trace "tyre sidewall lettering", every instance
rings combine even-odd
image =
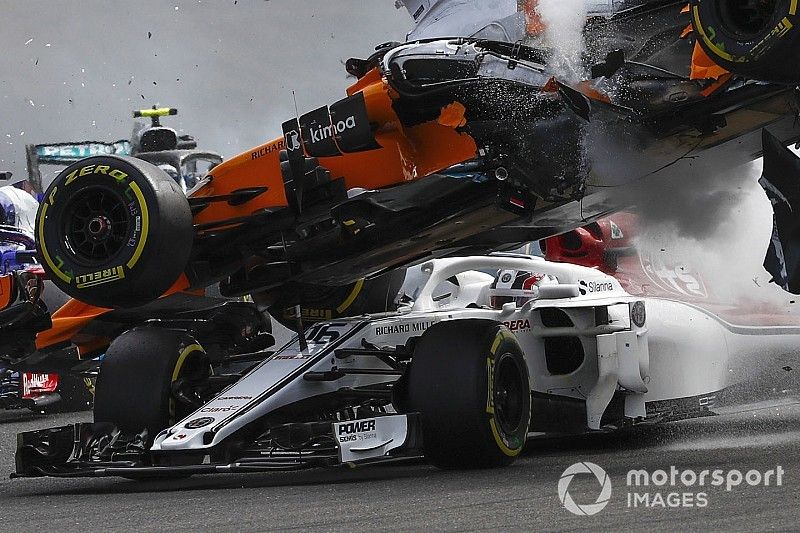
[[[148,207],[139,187],[126,169],[115,163],[97,162],[82,165],[70,170],[63,181],[48,191],[41,209],[37,234],[43,262],[52,270],[61,281],[80,290],[92,290],[99,286],[123,280],[131,275],[136,262],[130,259],[132,254],[137,261],[136,251],[144,248],[148,235],[146,220]],[[70,193],[87,186],[87,181],[89,186],[97,184],[116,192],[124,203],[131,222],[131,228],[126,244],[118,255],[123,255],[112,266],[93,267],[81,265],[74,261],[59,247],[48,247],[45,242],[61,242],[63,235],[61,228],[45,224],[45,220],[61,216],[61,212],[71,200]],[[103,175],[114,179],[102,179]],[[47,240],[48,235],[55,238]]]
[[[514,357],[513,353],[523,353],[512,333],[501,325],[497,330],[488,352],[486,360],[486,372],[487,394],[485,411],[487,415],[486,421],[488,429],[500,451],[510,457],[516,457],[523,450],[528,427],[526,423],[523,431],[524,435],[507,435],[503,430],[497,418],[494,402],[494,395],[497,377],[495,370],[496,364],[504,357]]]
[[[725,61],[738,64],[745,64],[756,61],[780,44],[787,35],[791,34],[800,21],[797,12],[792,13],[794,2],[787,2],[786,11],[774,16],[770,24],[770,30],[765,36],[749,41],[740,41],[743,46],[740,50],[730,50],[724,43],[719,41],[720,33],[725,31],[721,28],[717,29],[715,24],[703,23],[700,11],[704,2],[701,1],[692,6],[692,18],[700,39],[713,55]],[[725,32],[731,41],[739,41],[736,36]],[[717,0],[704,0],[712,4]]]

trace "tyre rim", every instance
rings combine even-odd
[[[767,30],[775,12],[778,0],[728,0],[718,2],[719,15],[725,28],[737,36],[751,38],[759,35]]]
[[[203,352],[194,352],[195,355],[189,357],[183,364],[176,380],[171,383],[170,410],[171,419],[169,423],[172,425],[186,417],[199,408],[208,400],[200,392],[208,382],[208,378],[212,373],[210,365]]]
[[[124,202],[116,193],[101,187],[93,187],[85,190],[68,205],[66,211],[66,226],[65,237],[67,248],[76,261],[86,264],[101,264],[113,259],[127,243],[130,226],[130,216]]]
[[[513,434],[523,422],[524,410],[524,382],[520,367],[510,354],[506,354],[500,361],[495,371],[496,379],[494,387],[494,405],[496,418],[503,432],[507,434]]]

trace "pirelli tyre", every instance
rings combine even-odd
[[[522,351],[513,334],[505,327],[492,321],[471,319],[441,322],[428,329],[416,344],[407,379],[407,399],[410,410],[420,412],[425,455],[435,465],[442,468],[483,468],[505,466],[514,461],[525,445],[530,419],[531,401],[527,368]]]
[[[300,305],[304,324],[366,314],[396,311],[396,299],[405,279],[406,269],[396,269],[388,273],[369,279],[362,279],[346,286],[328,286],[300,283],[290,284],[282,288],[276,302],[269,306],[270,315],[281,324],[292,330],[297,330],[297,322],[295,314],[295,306]]]
[[[800,82],[800,10],[799,0],[692,0],[691,5],[692,22],[700,44],[705,51],[717,64],[734,73],[762,81],[794,85]]]
[[[191,413],[191,408],[174,396],[173,386],[179,379],[200,383],[208,377],[210,370],[208,357],[202,347],[191,337],[183,332],[151,327],[141,327],[125,332],[112,342],[102,361],[95,388],[94,421],[113,424],[122,431],[134,435],[147,430],[148,441],[152,441],[159,432]]]
[[[180,276],[187,264],[193,241],[192,215],[187,199],[178,185],[161,170],[147,162],[129,157],[99,156],[85,159],[71,165],[59,174],[47,190],[38,213],[36,230],[37,244],[42,265],[55,285],[73,298],[101,307],[131,307],[147,303],[161,296]]]

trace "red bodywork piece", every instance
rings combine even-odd
[[[752,296],[743,296],[734,302],[715,294],[713,288],[700,272],[670,257],[665,251],[657,248],[651,253],[643,252],[641,247],[637,246],[638,227],[636,214],[621,212],[575,230],[541,241],[546,260],[570,263],[597,269],[616,278],[627,292],[635,296],[662,298],[694,305],[715,315],[730,324],[746,326],[800,326],[800,316],[793,314],[793,309],[770,298],[759,298],[757,290]]]

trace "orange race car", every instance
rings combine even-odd
[[[565,79],[549,68],[551,51],[538,46],[535,33],[542,31],[526,2],[530,40],[512,43],[470,36],[383,45],[369,59],[349,59],[346,70],[358,78],[343,100],[284,122],[282,137],[255,147],[213,168],[187,195],[156,166],[129,157],[103,156],[89,158],[65,168],[48,189],[38,215],[36,235],[41,262],[55,284],[75,299],[53,315],[54,327],[36,339],[41,350],[74,340],[85,354],[101,348],[111,339],[86,332],[91,320],[126,313],[117,308],[133,308],[138,315],[183,311],[203,288],[219,282],[224,296],[250,295],[283,319],[282,310],[301,304],[303,317],[311,320],[385,310],[403,277],[394,269],[410,263],[463,250],[488,251],[568,231],[625,206],[648,185],[688,174],[699,158],[720,172],[760,156],[762,129],[766,127],[784,144],[800,139],[796,85],[800,82],[798,0],[748,2],[693,0],[688,11],[684,1],[614,2],[615,11],[587,18],[582,79]]]

